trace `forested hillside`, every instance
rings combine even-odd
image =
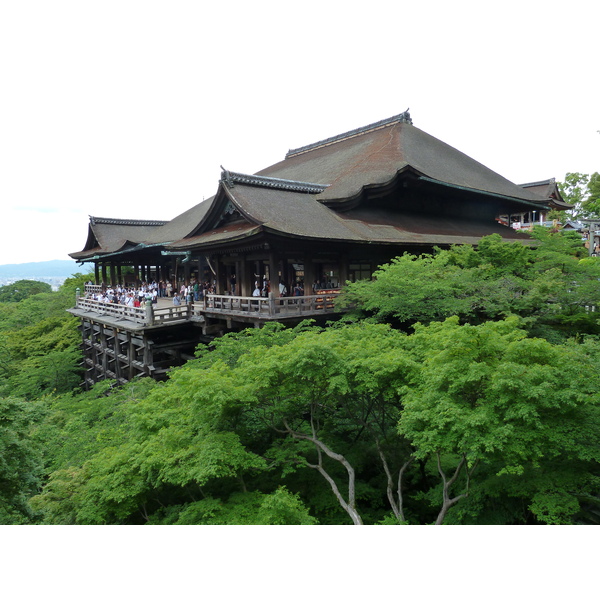
[[[65,313],[85,277],[69,279],[58,293],[35,293],[16,302],[0,302],[0,523],[81,524],[527,524],[597,523],[600,518],[600,312],[600,259],[587,257],[578,236],[539,228],[537,247],[503,243],[498,236],[485,237],[478,249],[458,247],[419,257],[406,255],[381,268],[374,279],[349,285],[340,302],[350,311],[341,321],[324,329],[305,322],[292,330],[274,324],[225,336],[197,349],[197,359],[173,370],[165,383],[142,379],[118,388],[106,381],[85,392],[80,389],[77,320]]]

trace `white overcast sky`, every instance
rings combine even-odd
[[[560,181],[569,170],[589,173],[600,170],[600,103],[598,27],[590,1],[553,2],[379,1],[195,1],[39,1],[0,1],[0,264],[62,259],[84,247],[89,217],[170,219],[216,192],[221,165],[230,170],[251,173],[283,159],[286,151],[400,113],[409,107],[414,125],[464,152],[516,183],[556,177]]]

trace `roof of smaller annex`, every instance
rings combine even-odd
[[[144,243],[151,237],[154,231],[164,226],[168,221],[149,220],[119,219],[89,216],[88,237],[83,250],[68,255],[77,260],[81,260],[100,254],[108,254],[120,251],[129,246]]]
[[[563,198],[555,178],[545,180],[520,184],[520,187],[527,189],[539,195],[545,202],[550,204],[552,208],[557,208],[563,210],[567,210],[573,207],[573,205],[566,203]]]

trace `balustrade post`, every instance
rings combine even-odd
[[[151,299],[147,299],[145,305],[146,313],[145,317],[146,325],[154,325],[154,311]]]
[[[275,313],[275,297],[274,292],[269,292],[268,299],[268,310],[269,316],[273,316]]]

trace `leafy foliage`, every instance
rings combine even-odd
[[[0,287],[0,302],[19,302],[34,295],[42,293],[48,293],[52,291],[51,287],[48,283],[30,280],[19,280],[17,282]]]
[[[533,235],[539,245],[533,249],[518,242],[506,243],[496,234],[483,238],[477,249],[470,246],[461,246],[422,256],[405,255],[380,268],[373,281],[361,281],[347,285],[340,302],[341,306],[354,307],[354,316],[368,316],[379,321],[391,321],[407,328],[419,322],[428,323],[457,315],[463,323],[476,324],[517,315],[524,318],[523,325],[535,335],[545,335],[557,340],[577,334],[600,333],[597,316],[591,309],[600,305],[600,260],[593,258],[580,259],[586,255],[580,239],[574,232],[559,232],[536,226]]]
[[[39,402],[26,402],[17,398],[0,398],[0,524],[15,524],[26,523],[34,516],[27,502],[28,498],[37,491],[42,473],[42,457],[41,448],[31,436],[32,430],[41,418],[43,409]]]
[[[103,524],[552,523],[598,522],[599,509],[600,375],[597,313],[599,262],[587,256],[577,235],[540,229],[533,232],[537,246],[503,243],[496,235],[482,239],[477,249],[464,245],[421,257],[405,256],[380,269],[375,281],[351,284],[344,299],[355,307],[352,318],[322,329],[307,321],[292,329],[275,324],[227,335],[197,349],[196,359],[174,370],[164,384],[143,378],[117,388],[106,380],[85,393],[79,390],[76,320],[64,315],[84,277],[74,277],[57,293],[35,295],[16,303],[0,303],[0,392],[6,396],[1,412],[0,519],[10,523]]]

